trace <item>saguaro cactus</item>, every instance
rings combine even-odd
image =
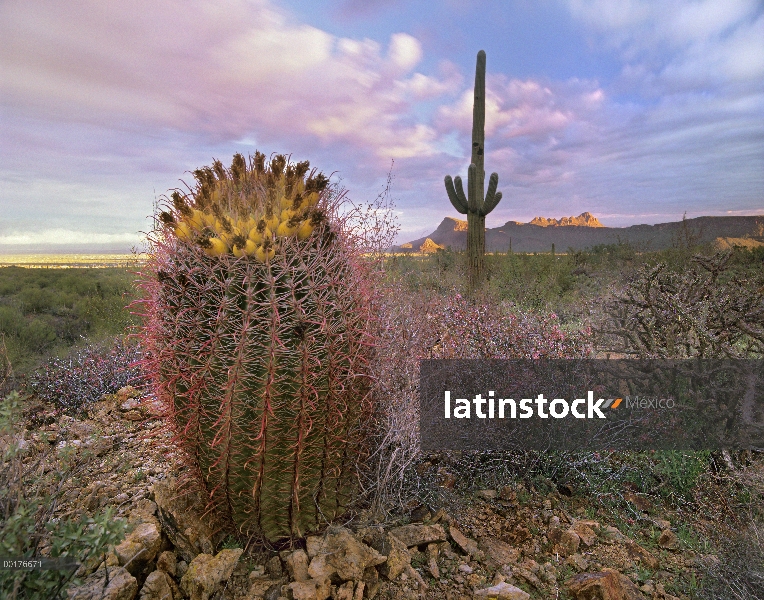
[[[473,291],[483,278],[485,246],[485,217],[492,211],[502,198],[501,192],[497,192],[498,174],[494,172],[490,176],[487,194],[484,197],[484,186],[485,172],[484,168],[485,84],[486,54],[482,49],[477,55],[477,59],[474,92],[472,142],[472,150],[471,163],[468,170],[468,193],[465,198],[461,177],[457,176],[453,180],[448,174],[445,178],[445,185],[449,199],[454,207],[459,213],[467,215],[468,229],[469,287]]]

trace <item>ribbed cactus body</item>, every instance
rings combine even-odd
[[[344,512],[355,491],[357,461],[364,453],[363,417],[369,410],[369,378],[364,375],[372,344],[369,337],[370,303],[357,259],[343,242],[342,232],[327,219],[325,210],[317,202],[310,235],[299,235],[299,224],[281,236],[272,231],[264,246],[271,254],[235,253],[236,245],[224,252],[212,252],[202,239],[190,240],[182,232],[157,239],[143,280],[146,296],[144,339],[150,353],[147,366],[154,375],[157,395],[167,407],[177,443],[184,449],[190,466],[209,493],[211,504],[245,535],[258,535],[268,540],[304,535]],[[253,204],[278,199],[279,179],[272,177]],[[184,209],[165,219],[165,230],[176,230]],[[266,219],[264,206],[256,205],[252,213]]]

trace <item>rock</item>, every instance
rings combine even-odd
[[[439,545],[431,543],[427,545],[427,551],[428,569],[430,573],[434,579],[440,579],[440,573],[437,561],[438,559],[438,553]]]
[[[644,600],[642,594],[633,582],[615,570],[606,568],[602,571],[594,573],[580,573],[567,582],[568,589],[577,600]]]
[[[602,531],[603,538],[611,543],[624,543],[630,541],[627,537],[620,532],[616,527],[610,526],[606,526]]]
[[[496,538],[489,536],[484,536],[479,538],[479,548],[486,554],[486,559],[497,567],[501,567],[502,565],[515,563],[520,558],[520,550]]]
[[[176,573],[176,577],[179,581],[184,576],[187,571],[188,567],[188,563],[183,560],[177,562]]]
[[[158,525],[154,523],[140,523],[114,550],[120,565],[127,569],[133,575],[139,575],[150,562],[158,555],[161,545],[161,536]]]
[[[564,562],[565,565],[571,566],[579,572],[584,571],[588,568],[589,565],[587,560],[582,554],[576,553],[566,558]]]
[[[597,535],[593,529],[592,524],[593,522],[588,522],[580,520],[573,523],[572,529],[578,536],[585,546],[590,547],[597,542]]]
[[[657,569],[659,565],[659,561],[648,551],[632,540],[628,540],[626,544],[625,544],[627,551],[632,558],[638,560],[650,569]]]
[[[283,573],[282,565],[281,560],[279,556],[274,556],[266,562],[265,569],[269,576],[273,579],[278,579],[282,577]]]
[[[188,570],[182,578],[180,587],[188,596],[192,600],[208,600],[217,590],[219,585],[230,578],[243,551],[240,547],[235,549],[223,549],[214,557],[208,554],[202,553],[196,556],[189,565]]]
[[[306,580],[308,581],[292,582],[288,586],[290,600],[326,600],[331,595],[331,582],[327,579],[322,581],[313,579]]]
[[[503,582],[491,587],[475,591],[473,597],[477,599],[504,600],[530,600],[530,594],[513,585]]]
[[[471,556],[476,556],[479,552],[479,548],[477,542],[465,536],[453,524],[449,528],[449,532],[450,536],[463,552]]]
[[[87,577],[81,585],[68,588],[68,600],[134,600],[138,590],[137,580],[123,567],[108,568],[108,575],[106,569],[98,570]]]
[[[309,575],[315,579],[317,574],[327,578],[336,573],[341,581],[356,580],[362,579],[366,568],[382,564],[386,561],[386,557],[357,539],[348,529],[341,527],[330,527],[324,535],[319,537],[319,541],[313,540],[308,542],[310,550],[314,555],[308,570]]]
[[[165,551],[160,553],[159,557],[158,557],[156,566],[157,570],[163,571],[174,577],[177,573],[177,558],[174,552],[170,551]]]
[[[368,598],[373,598],[379,590],[381,584],[380,583],[378,571],[373,567],[368,567],[364,572],[364,576],[362,581],[358,583],[355,593],[359,600],[365,597]],[[362,590],[359,592],[359,587]]]
[[[410,524],[390,529],[389,534],[394,536],[403,542],[409,548],[415,546],[446,541],[446,535],[442,526],[438,524],[431,525],[415,524]]]
[[[468,575],[473,573],[473,569],[470,565],[466,563],[463,563],[458,566],[458,571],[460,572]]]
[[[175,548],[177,554],[187,562],[192,561],[195,556],[200,553],[213,554],[216,540],[212,529],[206,520],[202,520],[198,515],[204,510],[200,510],[198,496],[194,494],[181,495],[175,488],[176,482],[175,478],[170,477],[154,482],[154,497],[157,507],[157,513],[163,530]]]
[[[149,574],[141,589],[140,593],[139,600],[173,600],[173,592],[169,575],[166,572],[157,570]]]
[[[308,570],[309,578],[321,580],[330,579],[335,574],[336,570],[328,561],[328,555],[324,554],[316,555],[311,561]]]
[[[308,580],[310,577],[308,573],[309,561],[307,553],[304,550],[300,549],[289,554],[285,561],[286,566],[291,580],[299,582]]]
[[[514,575],[524,580],[537,589],[542,591],[543,587],[541,582],[534,572],[533,566],[527,564],[528,562],[532,562],[536,567],[535,571],[538,572],[538,566],[534,561],[526,561],[523,565],[515,567],[513,570]]]
[[[386,533],[380,533],[369,536],[367,543],[381,555],[387,556],[387,560],[378,566],[378,570],[381,575],[391,581],[396,579],[405,569],[411,562],[411,556],[406,545],[397,538]]]
[[[133,503],[132,509],[128,518],[128,522],[137,524],[149,522],[156,523],[159,527],[159,522],[156,516],[157,507],[156,503],[146,498],[144,498]]]
[[[660,536],[657,542],[660,547],[666,549],[675,550],[679,548],[679,538],[674,532],[669,529],[666,529],[662,531]]]
[[[282,597],[281,593],[283,585],[281,583],[273,584],[270,588],[269,587],[263,595],[263,600],[278,600]]]
[[[276,595],[277,599],[280,594],[280,586],[282,585],[281,581],[268,578],[256,578],[254,579],[250,579],[250,586],[248,592],[248,596],[253,597],[259,597],[264,596],[269,589],[278,587],[279,591]]]
[[[411,511],[410,518],[411,522],[422,522],[431,518],[432,514],[432,510],[428,506],[424,505],[419,505],[421,506],[416,507]]]
[[[351,580],[338,587],[334,600],[353,600],[354,584]]]
[[[569,556],[577,552],[581,541],[579,535],[571,528],[564,530],[557,528],[551,528],[548,534],[548,538],[554,545],[557,552],[564,557]]]
[[[487,501],[494,500],[498,497],[498,491],[491,489],[485,489],[475,492],[475,496],[482,499]]]

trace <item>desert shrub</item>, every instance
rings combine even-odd
[[[445,358],[491,358],[508,359],[531,358],[570,358],[591,356],[591,331],[587,328],[569,330],[561,326],[555,314],[538,315],[526,312],[509,303],[496,305],[467,299],[455,292],[447,296],[423,293],[414,294],[406,289],[405,283],[392,281],[386,287],[378,310],[381,348],[374,369],[378,426],[372,459],[364,484],[367,497],[375,511],[382,513],[400,502],[420,479],[413,469],[419,458],[419,360]]]
[[[695,255],[686,271],[680,272],[670,271],[665,263],[641,268],[631,282],[606,305],[607,321],[599,331],[601,345],[612,351],[645,358],[754,358],[764,355],[764,297],[760,291],[764,279],[760,273],[747,278],[729,272],[730,252],[722,252],[709,257]]]
[[[18,441],[22,415],[20,397],[14,391],[0,402],[0,489],[0,555],[6,558],[22,559],[43,558],[41,551],[44,543],[49,547],[48,558],[74,563],[74,568],[20,571],[0,571],[0,597],[10,600],[61,598],[66,584],[82,582],[76,575],[77,564],[92,563],[99,560],[109,547],[119,543],[124,537],[127,527],[126,521],[114,518],[112,509],[108,509],[92,517],[82,514],[63,520],[53,519],[54,510],[61,498],[61,482],[84,472],[87,465],[85,457],[69,453],[60,453],[55,458],[49,455],[57,451],[50,448],[33,456],[26,456],[32,451],[28,445],[22,449]],[[55,460],[57,468],[52,471],[41,468],[43,463]]]
[[[30,379],[31,390],[41,399],[54,405],[70,413],[75,413],[88,405],[98,401],[104,394],[114,393],[126,385],[143,386],[143,375],[137,363],[141,358],[141,349],[139,345],[126,343],[122,338],[118,338],[111,344],[91,345],[73,353],[66,358],[53,358],[34,373]]]
[[[2,267],[0,271],[0,333],[4,334],[9,355],[19,375],[29,374],[50,356],[65,354],[72,346],[100,342],[121,334],[138,322],[125,307],[135,296],[131,274],[122,268],[93,269],[31,269],[16,267]]]

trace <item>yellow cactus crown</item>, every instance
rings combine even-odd
[[[251,256],[262,263],[274,257],[280,238],[295,237],[303,241],[311,236],[315,228],[326,222],[325,210],[320,202],[329,186],[328,178],[314,169],[309,172],[309,161],[290,163],[284,155],[274,155],[267,165],[264,154],[256,151],[248,163],[241,154],[235,154],[230,168],[225,168],[219,160],[194,171],[196,185],[187,195],[177,190],[171,193],[172,210],[160,213],[160,220],[180,241],[200,245],[209,256],[232,254],[236,257]]]

